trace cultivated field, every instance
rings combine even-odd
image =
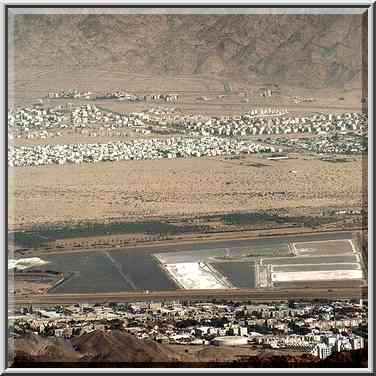
[[[144,219],[152,216],[187,215],[193,216],[210,213],[242,212],[283,208],[314,208],[362,206],[362,171],[365,167],[361,157],[356,157],[350,162],[333,164],[313,159],[306,155],[301,155],[296,159],[277,161],[270,161],[258,156],[247,156],[238,160],[227,160],[223,158],[198,158],[171,160],[118,162],[87,165],[74,165],[15,168],[9,168],[9,229],[26,228],[36,224],[68,222],[72,224],[86,220],[109,221],[120,218],[130,220]],[[266,166],[257,167],[261,163]]]

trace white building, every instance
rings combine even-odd
[[[226,336],[224,337],[217,337],[212,340],[211,343],[216,346],[236,346],[247,345],[248,343],[248,339],[247,337],[235,336]]]
[[[331,355],[333,351],[333,347],[328,345],[324,343],[318,343],[314,349],[312,353],[313,353],[313,355],[317,356],[321,359],[324,359]]]

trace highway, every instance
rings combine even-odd
[[[350,287],[326,288],[319,288],[273,289],[248,289],[214,290],[184,290],[143,292],[145,291],[133,292],[70,294],[57,294],[37,295],[25,297],[16,297],[9,300],[9,306],[19,306],[32,304],[35,305],[68,305],[78,303],[109,303],[137,301],[189,300],[221,299],[244,300],[266,302],[293,299],[311,300],[316,299],[337,299],[344,298],[351,299],[368,298],[368,287],[364,286],[359,288]]]

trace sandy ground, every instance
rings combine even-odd
[[[196,93],[183,93],[180,101],[174,104],[154,103],[130,103],[118,101],[99,103],[102,106],[116,112],[125,112],[142,111],[146,108],[162,106],[165,107],[172,107],[180,111],[184,114],[190,114],[210,116],[228,116],[239,115],[252,109],[271,108],[288,109],[290,116],[306,116],[311,113],[319,112],[328,113],[326,112],[336,113],[357,112],[361,111],[361,104],[357,91],[346,92],[346,99],[341,100],[334,94],[325,95],[317,98],[314,102],[304,102],[295,104],[289,95],[278,95],[271,97],[250,96],[247,103],[241,94],[230,94],[223,98],[217,98],[222,93],[210,93],[202,92],[197,95]],[[205,101],[197,99],[203,96],[210,100]]]
[[[261,355],[265,356],[280,355],[287,355],[286,350],[264,349],[259,346],[250,345],[236,346],[221,346],[221,347],[202,345],[189,345],[169,344],[165,346],[178,352],[181,352],[188,355],[196,355],[197,360],[214,362],[219,361],[227,361],[235,359],[241,356],[250,356]],[[295,351],[293,355],[302,355],[302,352]]]
[[[173,104],[172,107],[180,108],[183,112],[218,116],[223,115],[238,114],[254,106],[283,106],[298,112],[309,109],[313,111],[323,111],[344,112],[359,111],[361,107],[360,99],[362,95],[360,83],[339,88],[313,89],[284,86],[281,86],[281,94],[270,97],[261,97],[256,90],[264,86],[264,83],[247,80],[231,80],[232,93],[225,93],[222,79],[204,75],[182,75],[173,77],[136,74],[129,74],[112,70],[98,71],[94,80],[92,72],[81,69],[78,71],[59,71],[58,75],[55,70],[40,72],[34,75],[26,74],[21,71],[17,71],[17,81],[13,70],[9,74],[9,102],[10,106],[32,103],[39,98],[44,98],[49,91],[57,91],[75,88],[79,90],[100,93],[113,90],[122,90],[139,95],[163,92],[177,93],[181,95],[181,101],[177,104]],[[111,107],[117,111],[138,111],[144,108],[145,104],[114,102]],[[313,97],[317,101],[294,104],[291,98],[295,96],[306,97]],[[249,102],[245,103],[243,93],[248,93]],[[201,101],[196,99],[204,95],[209,101]],[[150,103],[151,108],[159,105],[156,103]],[[217,97],[226,94],[224,98]]]
[[[28,281],[22,281],[19,280],[15,281],[9,281],[8,286],[9,296],[20,295],[44,294],[46,294],[47,293],[49,288],[51,288],[51,284],[45,283],[36,283]]]
[[[262,209],[308,207],[316,208],[331,206],[361,206],[363,160],[359,157],[347,163],[329,163],[302,157],[295,159],[280,161],[267,161],[260,157],[250,156],[240,160],[233,160],[201,158],[171,160],[119,162],[78,165],[50,166],[9,169],[9,229],[25,227],[35,224],[48,222],[55,223],[74,220],[88,220],[135,219],[155,216],[184,215],[192,215],[238,211],[242,212]],[[251,167],[252,163],[266,163],[268,167]],[[293,168],[297,173],[289,173]]]

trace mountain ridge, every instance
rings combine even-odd
[[[89,70],[94,75],[101,70],[116,70],[129,74],[148,74],[158,76],[201,75],[224,79],[274,82],[279,84],[313,88],[336,87],[360,82],[362,66],[362,15],[259,15],[170,15],[166,14],[140,15],[77,14],[71,15],[33,15],[15,15],[12,23],[13,27],[9,39],[9,66],[19,78],[33,76],[46,70],[67,71]]]

